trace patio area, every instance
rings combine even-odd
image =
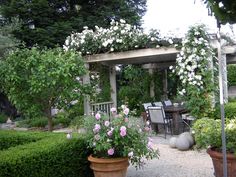
[[[169,147],[168,143],[171,136],[167,136],[167,139],[162,138],[164,137],[157,136],[153,137],[154,142],[158,145],[159,150],[160,154],[160,158],[151,160],[146,163],[143,169],[136,170],[135,167],[131,166],[128,168],[127,177],[214,177],[212,160],[205,150],[198,151],[198,150],[179,151],[178,149],[174,149]]]

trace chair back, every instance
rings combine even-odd
[[[155,107],[148,107],[149,115],[150,119],[152,123],[160,123],[164,124],[165,122],[165,114],[163,108],[164,107],[157,106]]]
[[[146,112],[148,109],[148,107],[152,106],[152,103],[143,103],[143,105]]]
[[[163,106],[162,102],[154,102],[155,107],[156,106],[160,106],[159,107]]]
[[[171,100],[165,100],[164,103],[165,106],[172,106],[172,104]]]

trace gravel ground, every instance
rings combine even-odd
[[[205,150],[201,151],[191,150],[185,151],[181,151],[169,147],[168,142],[169,136],[166,140],[162,137],[153,137],[154,142],[158,145],[159,150],[160,154],[160,158],[151,160],[146,162],[146,164],[143,169],[136,170],[133,166],[129,166],[127,174],[127,177],[214,177],[213,172],[213,166],[212,161],[210,157]]]

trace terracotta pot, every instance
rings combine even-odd
[[[94,174],[95,177],[126,177],[126,175],[127,169],[129,165],[128,158],[108,158],[110,159],[102,158],[98,158],[92,157],[92,155],[91,154],[88,158],[91,164],[90,163],[90,168],[93,170]]]
[[[208,155],[209,154],[212,159],[213,164],[215,172],[215,176],[218,177],[223,177],[223,154],[221,152],[215,151],[210,148],[208,149],[207,150]],[[235,177],[236,175],[236,155],[235,155],[232,153],[227,153],[227,167],[228,177]]]

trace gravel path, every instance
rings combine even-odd
[[[214,177],[213,172],[213,166],[212,161],[209,155],[204,150],[202,151],[191,150],[187,151],[181,151],[169,147],[168,142],[169,137],[165,139],[161,137],[153,137],[154,142],[158,145],[159,150],[160,154],[160,158],[151,160],[147,162],[143,169],[136,170],[133,166],[128,167],[127,177]]]

